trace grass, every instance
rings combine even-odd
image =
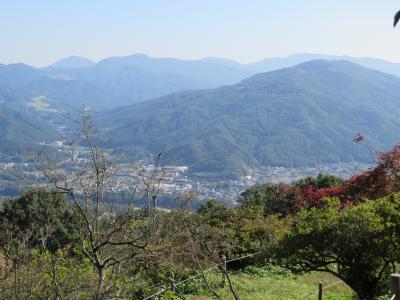
[[[252,268],[238,272],[231,272],[230,275],[234,287],[242,300],[279,300],[302,299],[306,300],[311,299],[317,299],[319,281],[325,286],[338,282],[338,279],[331,275],[326,273],[313,272],[302,275],[294,275],[286,272],[281,274],[264,269],[251,267]],[[347,300],[354,299],[352,290],[342,282],[325,290],[323,294],[323,299],[330,300]],[[212,295],[204,286],[200,280],[198,280],[182,287],[182,291],[193,291],[187,298],[193,300],[204,300],[213,299]],[[231,294],[227,285],[223,288],[221,287],[222,279],[222,275],[217,273],[212,273],[207,275],[209,282],[212,282],[214,290],[221,296],[221,299],[234,299]]]

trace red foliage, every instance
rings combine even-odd
[[[381,152],[377,154],[377,166],[359,174],[355,175],[341,185],[335,187],[317,188],[311,185],[307,185],[303,187],[282,185],[274,194],[276,202],[270,202],[272,212],[280,212],[286,215],[294,213],[303,207],[307,208],[314,207],[322,207],[324,204],[324,199],[328,197],[339,199],[341,208],[353,203],[357,203],[363,201],[363,199],[370,199],[372,200],[386,196],[394,192],[400,192],[400,144],[394,147],[391,151],[385,152]]]
[[[293,191],[295,195],[295,201],[294,206],[298,209],[305,206],[308,207],[321,207],[324,203],[324,198],[331,197],[335,197],[342,198],[343,190],[341,186],[330,188],[323,188],[317,189],[310,185],[305,186],[307,187],[301,188],[294,188]]]
[[[344,183],[344,193],[351,199],[356,199],[360,200],[362,198],[375,199],[386,196],[391,193],[400,191],[400,145],[396,145],[391,151],[378,153],[377,157],[378,159],[377,166],[368,170],[368,171],[355,175]]]
[[[317,189],[310,185],[303,188],[293,187],[288,192],[294,193],[294,200],[293,207],[296,211],[302,207],[321,207],[324,203],[324,198],[329,197],[335,197],[339,199],[342,207],[352,203],[356,203],[361,201],[366,198],[369,199],[377,199],[388,195],[394,192],[400,192],[400,144],[394,147],[391,151],[385,152],[381,152],[377,154],[377,165],[374,167],[362,173],[355,175],[338,187]]]

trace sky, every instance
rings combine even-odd
[[[59,59],[72,55],[82,56],[97,61],[110,56],[124,56],[137,53],[142,53],[155,57],[175,57],[185,59],[197,59],[210,56],[229,58],[245,63],[252,62],[269,57],[281,57],[296,53],[313,53],[347,55],[359,57],[374,57],[400,62],[400,28],[393,29],[393,16],[400,7],[400,1],[396,0],[63,0],[0,0],[0,63],[11,63],[22,62],[35,66],[45,66]]]

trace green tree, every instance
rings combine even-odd
[[[294,186],[302,188],[308,185],[310,185],[317,189],[326,188],[331,188],[339,186],[343,184],[343,180],[340,178],[332,175],[326,174],[319,174],[319,175],[315,177],[311,177],[311,176],[303,178],[294,183]]]
[[[269,215],[286,212],[291,212],[295,200],[294,195],[290,190],[290,186],[281,183],[279,184],[267,184],[259,186],[252,187],[243,192],[239,201],[239,204],[243,207],[257,207],[264,211],[264,216]]]
[[[361,299],[373,299],[387,292],[387,285],[390,273],[396,271],[396,265],[400,260],[400,254],[398,250],[400,246],[400,194],[395,194],[376,200],[369,200],[361,204],[340,209],[338,199],[326,199],[327,205],[322,208],[303,209],[291,219],[292,225],[281,238],[270,244],[267,250],[267,257],[272,258],[276,262],[296,272],[322,271],[333,274],[349,285]]]
[[[46,250],[54,251],[68,244],[74,243],[77,239],[79,228],[78,220],[71,207],[63,195],[57,192],[49,192],[42,189],[32,189],[24,193],[20,198],[5,201],[0,212],[0,219],[4,227],[10,227],[20,232],[30,232],[29,245],[32,247],[41,247],[42,250]],[[0,244],[5,242],[2,238],[0,233]]]

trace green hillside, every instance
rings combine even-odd
[[[250,166],[258,165],[281,166],[305,166],[323,163],[354,161],[368,161],[372,160],[371,151],[390,147],[400,140],[399,126],[400,122],[400,78],[362,67],[346,61],[330,61],[317,60],[289,68],[256,75],[237,84],[215,89],[181,92],[143,103],[114,110],[103,115],[100,123],[105,127],[103,138],[108,146],[136,150],[129,153],[134,153],[139,149],[153,154],[165,145],[166,151],[165,158],[169,161],[185,163],[196,173],[216,173],[220,176],[237,176]],[[366,140],[360,144],[353,143],[353,137],[358,133],[362,133]]]
[[[0,105],[0,160],[12,160],[17,161],[23,159],[25,154],[33,154],[35,149],[37,149],[40,142],[45,142],[52,141],[57,138],[57,133],[53,125],[35,117],[32,113],[25,112]]]

